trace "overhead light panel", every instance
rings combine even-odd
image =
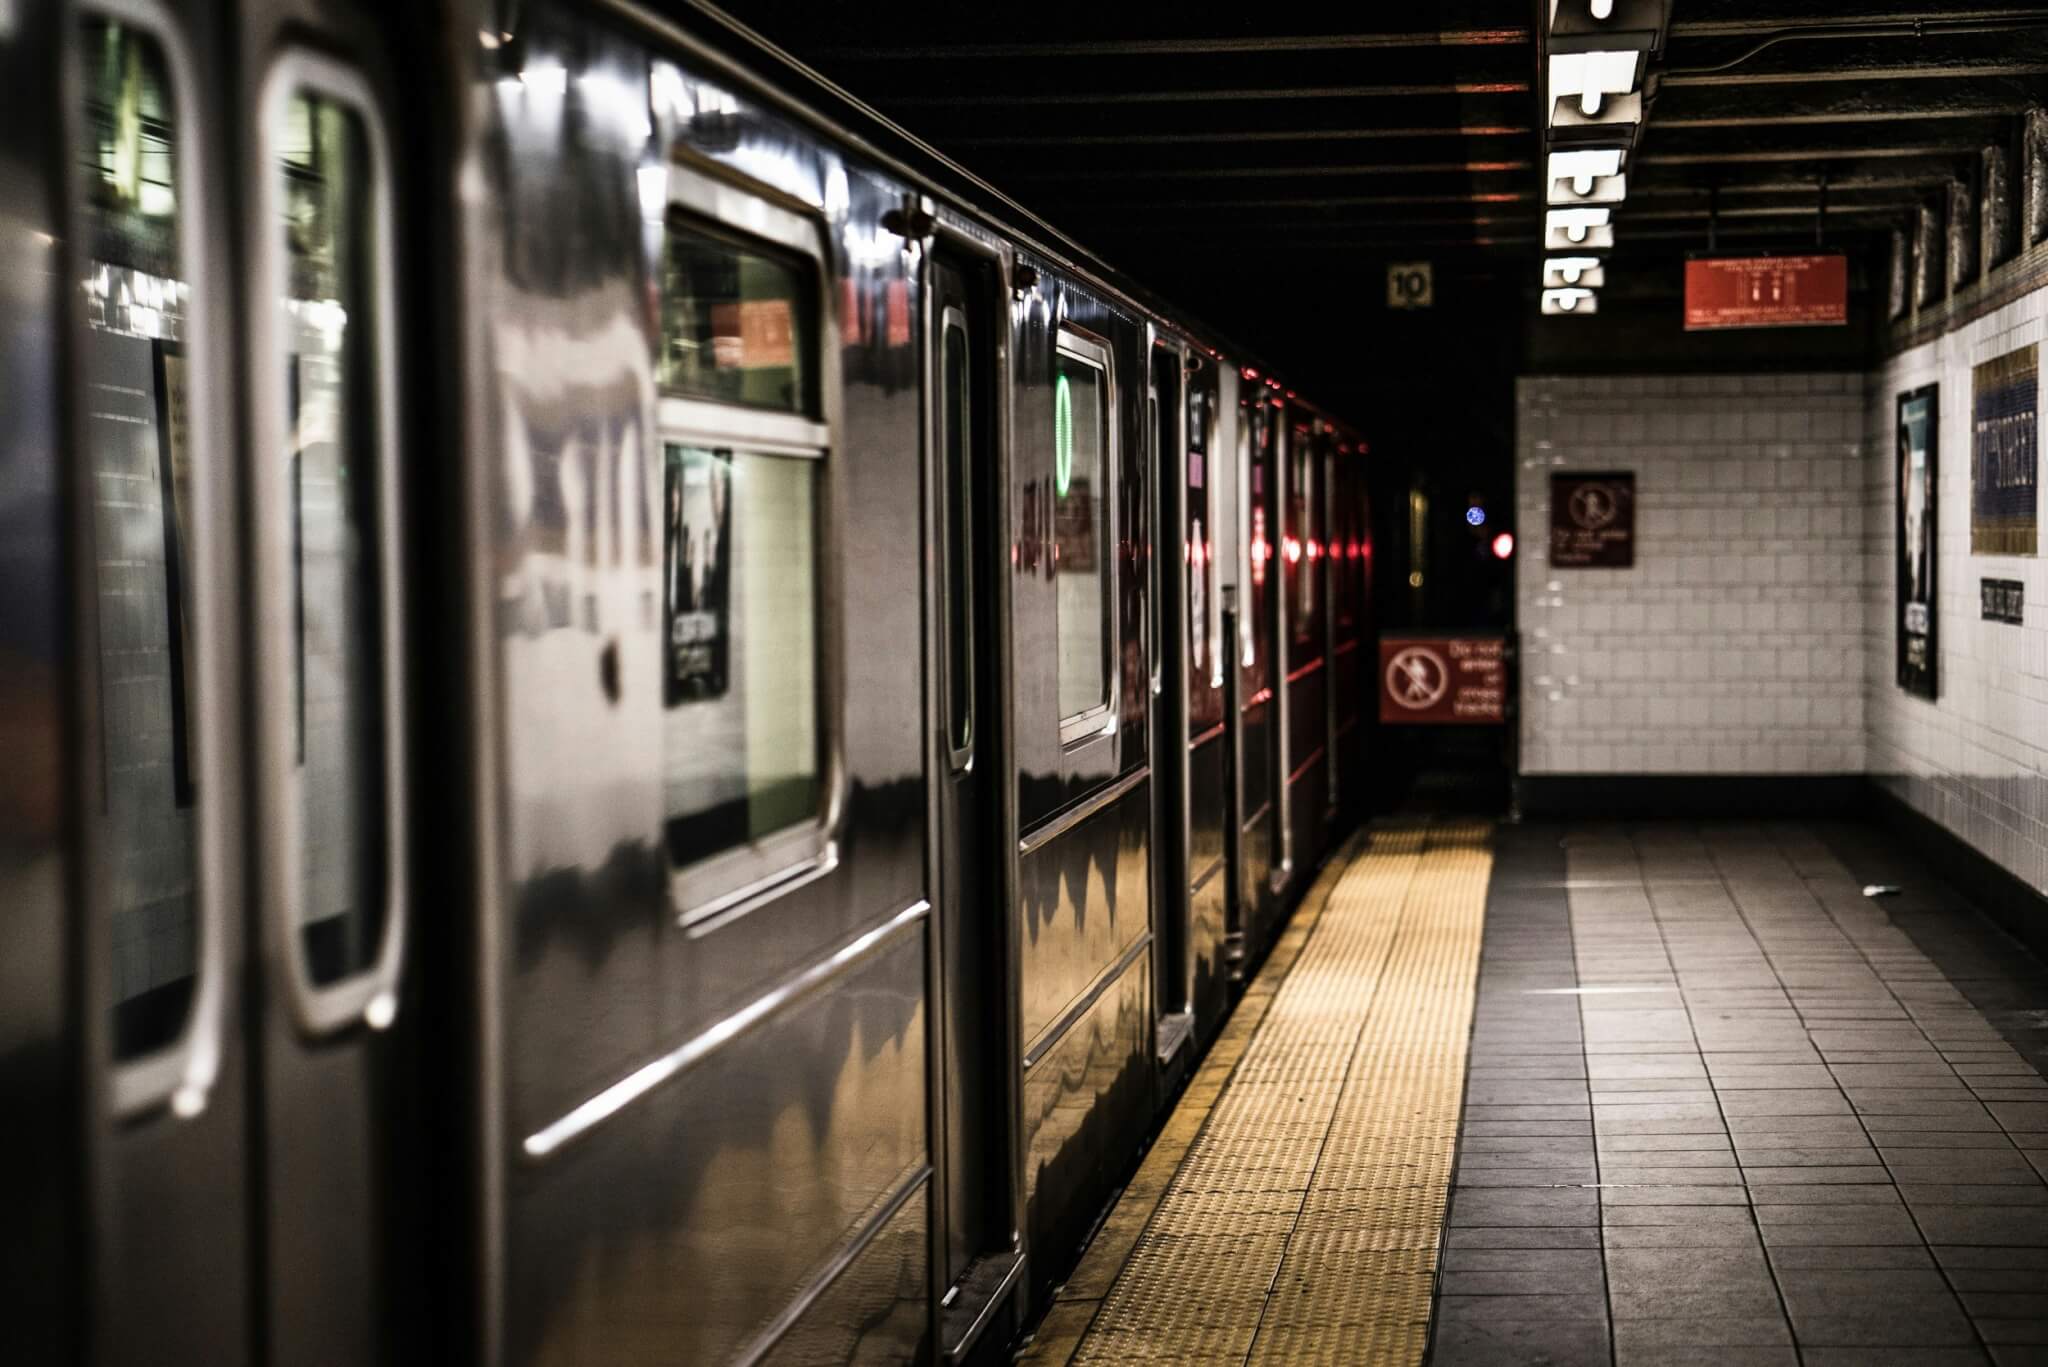
[[[1624,201],[1627,195],[1628,179],[1625,172],[1595,179],[1586,193],[1575,192],[1571,182],[1563,180],[1551,180],[1547,198],[1550,205],[1615,205]]]
[[[1621,168],[1623,151],[1617,147],[1553,151],[1548,154],[1548,173],[1551,181],[1569,181],[1572,192],[1582,196],[1592,193],[1598,180],[1618,174]]]
[[[1597,312],[1597,294],[1589,288],[1544,289],[1542,296],[1542,314],[1550,316],[1568,315],[1572,316],[1589,315]]]
[[[1587,256],[1553,256],[1545,259],[1542,282],[1546,288],[1597,288],[1604,285],[1604,268],[1600,257]]]
[[[1554,123],[1556,106],[1560,101],[1577,99],[1581,113],[1588,117],[1598,116],[1607,97],[1625,95],[1635,91],[1644,54],[1633,50],[1594,50],[1581,52],[1556,52],[1549,57],[1549,84]]]
[[[1600,207],[1549,209],[1546,214],[1546,230],[1550,233],[1562,233],[1567,240],[1576,243],[1586,243],[1593,229],[1610,227],[1612,216],[1611,208]]]

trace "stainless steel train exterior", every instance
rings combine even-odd
[[[5,1319],[26,1362],[498,1363],[958,1361],[999,1349],[1044,1301],[1366,789],[1371,620],[1363,442],[1246,358],[714,11],[561,0],[452,0],[388,10],[347,0],[23,0],[1,5],[0,313],[0,702],[11,775],[0,807],[0,1082],[7,1098]]]

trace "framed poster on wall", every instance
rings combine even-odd
[[[1971,549],[1974,554],[2033,556],[2037,553],[2038,481],[2037,456],[2038,346],[2029,345],[1973,367],[1971,462]]]
[[[1937,694],[1937,639],[1936,582],[1938,386],[1932,385],[1898,396],[1897,405],[1897,480],[1895,516],[1897,583],[1897,682],[1904,690],[1932,700]]]

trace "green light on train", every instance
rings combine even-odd
[[[1064,497],[1068,494],[1072,475],[1074,438],[1071,390],[1069,378],[1063,373],[1056,378],[1055,397],[1055,486],[1057,496]]]

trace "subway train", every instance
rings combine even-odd
[[[1370,542],[1363,438],[1225,342],[715,10],[603,0],[6,0],[0,3],[0,343],[0,1095],[6,1096],[0,1308],[13,1363],[190,1364],[941,1362],[996,1355],[1041,1310],[1258,959],[1362,803],[1369,775]]]

